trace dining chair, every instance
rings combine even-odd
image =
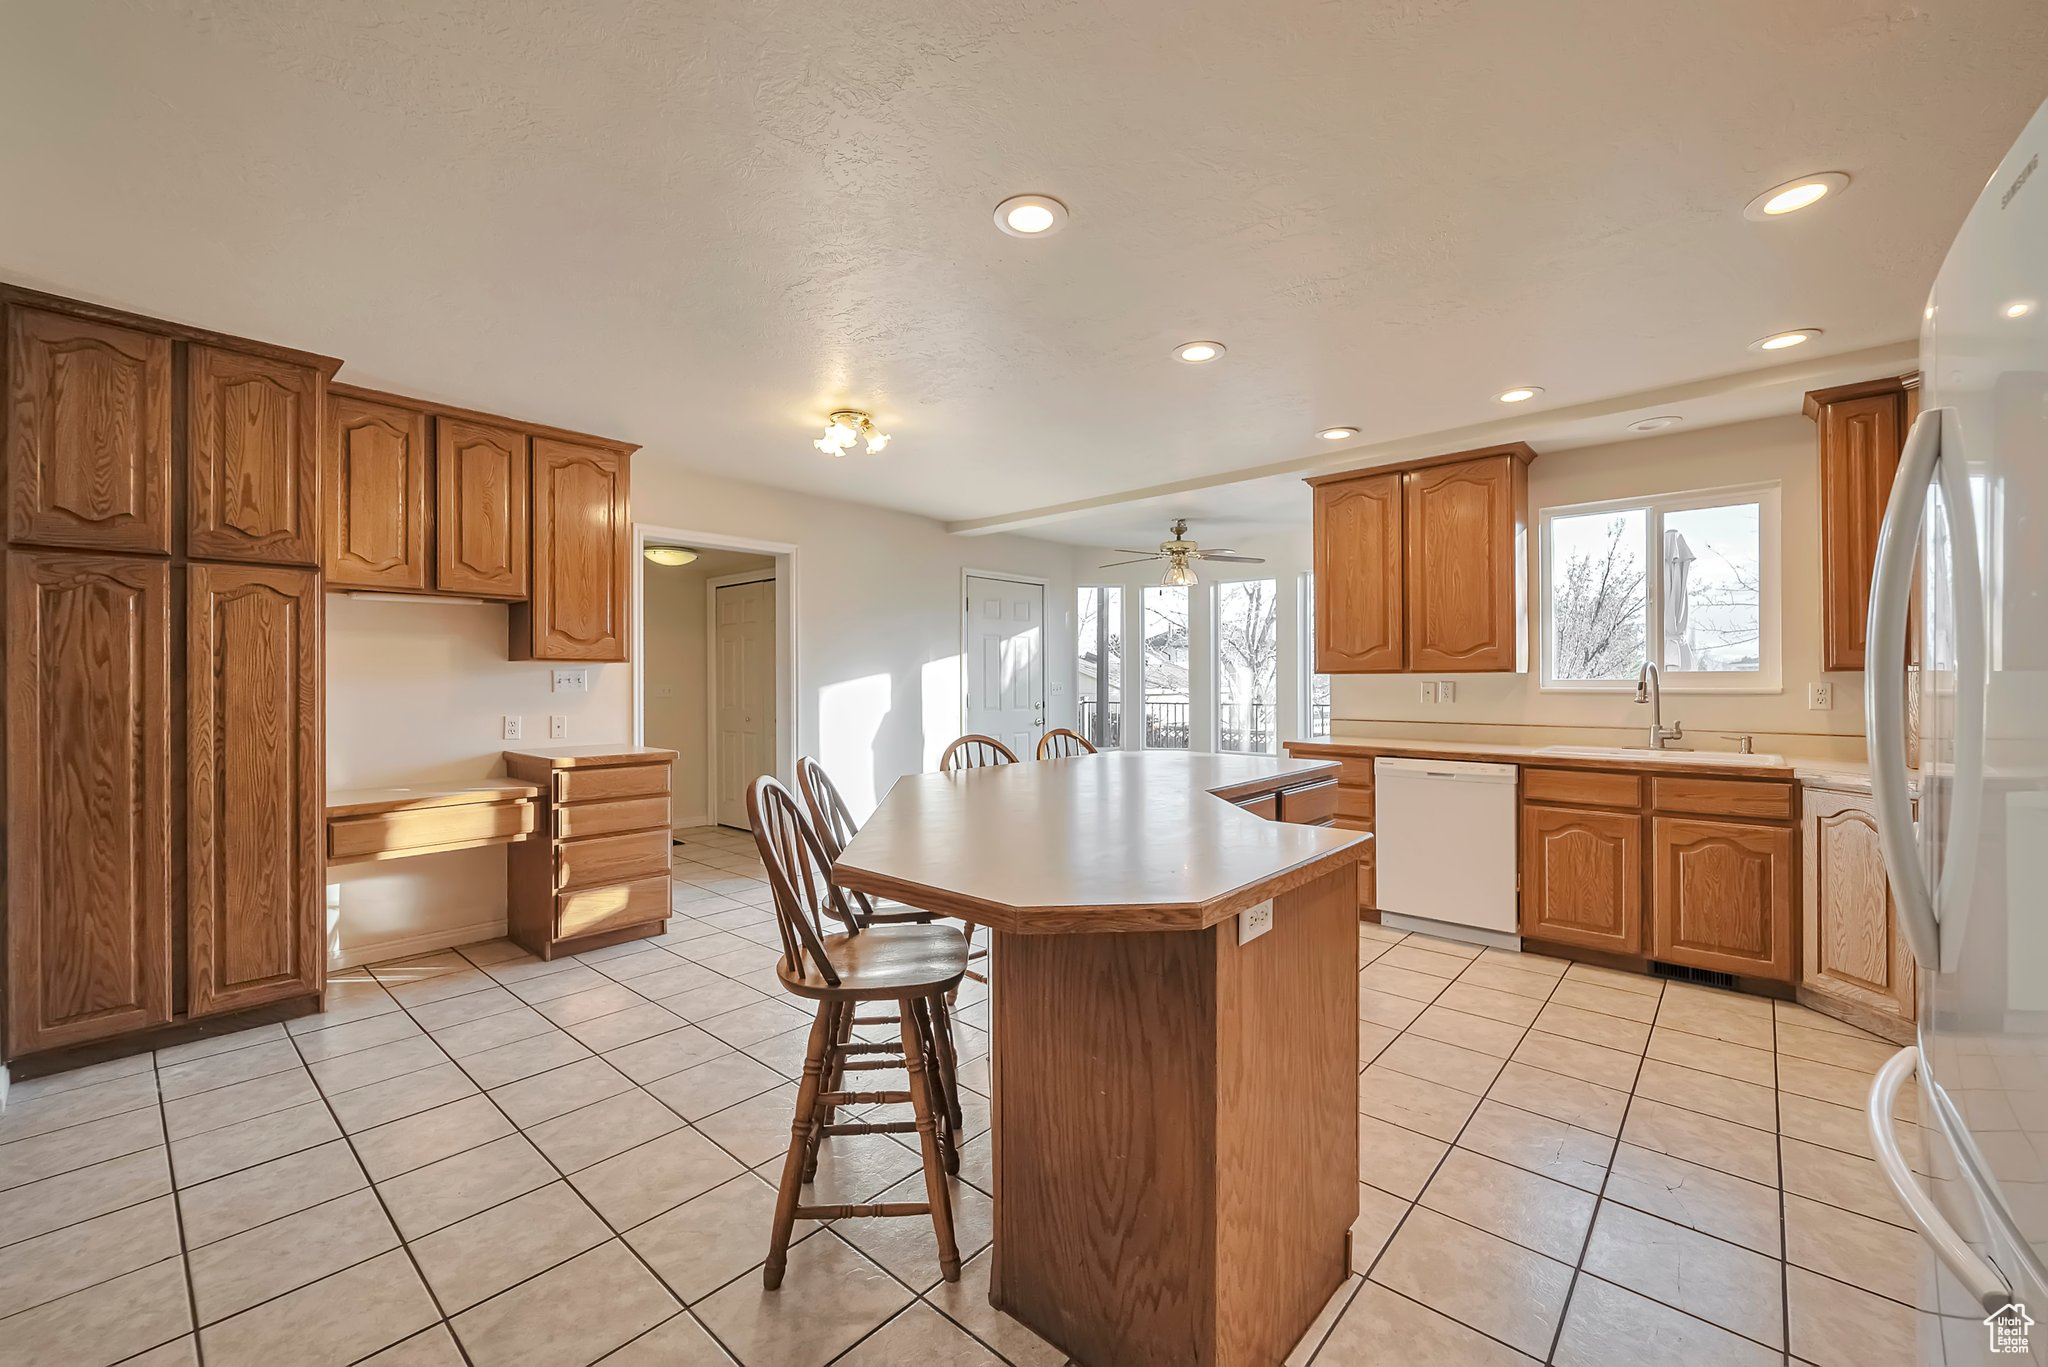
[[[904,924],[861,927],[830,878],[830,860],[794,794],[773,776],[763,775],[747,790],[748,814],[773,895],[782,950],[776,969],[784,990],[816,1006],[775,1207],[763,1285],[773,1291],[782,1283],[794,1221],[928,1215],[933,1225],[943,1280],[958,1282],[960,1266],[946,1178],[959,1164],[952,1128],[937,1121],[949,1108],[931,1004],[956,986],[966,968],[966,942],[949,926]],[[918,1133],[927,1201],[804,1205],[800,1190],[815,1172],[819,1149],[826,1136],[907,1133]],[[878,1042],[840,1042],[842,1020],[867,1001],[895,1004],[905,1090],[847,1090],[840,1080],[849,1072],[898,1067],[897,1046]],[[838,1107],[906,1104],[911,1107],[914,1120],[839,1122]]]
[[[939,763],[941,773],[1018,763],[1017,754],[1001,741],[986,735],[972,733],[956,738],[942,753]],[[977,924],[963,917],[962,921],[969,946],[970,965],[966,976],[977,982],[987,983],[986,973],[971,968],[973,961],[987,959],[988,948],[974,946]]]
[[[1036,748],[1036,759],[1041,761],[1051,758],[1065,758],[1097,753],[1097,747],[1076,731],[1064,727],[1053,729],[1040,738]]]

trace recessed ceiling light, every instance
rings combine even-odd
[[[2033,312],[2035,307],[2033,301],[2022,301],[2011,302],[2005,306],[2002,311],[2005,317],[2011,319],[2017,319],[2027,316]]]
[[[1821,335],[1821,330],[1817,328],[1802,328],[1772,334],[1752,342],[1748,348],[1754,351],[1773,352],[1804,344],[1813,338]]]
[[[645,559],[655,564],[670,567],[686,565],[694,562],[699,558],[698,553],[687,548],[672,546],[648,546],[644,552]]]
[[[1802,177],[1768,189],[1748,203],[1744,211],[1745,217],[1757,222],[1783,216],[1815,204],[1827,196],[1843,189],[1849,184],[1849,176],[1839,172],[1827,172]]]
[[[995,224],[1006,234],[1019,237],[1042,237],[1056,231],[1065,224],[1068,216],[1066,207],[1058,200],[1045,195],[1028,194],[1014,196],[999,203],[994,210]]]
[[[1681,423],[1683,418],[1676,415],[1659,415],[1641,419],[1628,424],[1628,430],[1645,433],[1663,430]]]
[[[1520,403],[1530,400],[1544,392],[1541,387],[1527,386],[1519,386],[1499,393],[1496,397],[1498,402],[1509,403]]]
[[[1339,441],[1358,436],[1359,429],[1348,426],[1338,426],[1319,430],[1316,435],[1320,438],[1327,441]]]
[[[1197,364],[1213,361],[1223,355],[1226,349],[1222,343],[1210,340],[1198,340],[1182,344],[1174,349],[1174,356],[1184,363]]]

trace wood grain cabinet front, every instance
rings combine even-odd
[[[514,604],[509,615],[509,653],[514,660],[624,662],[628,656],[629,569],[632,553],[632,533],[628,505],[628,458],[624,453],[537,436],[532,443],[532,582],[529,602]]]
[[[189,568],[187,619],[187,911],[188,1015],[206,1016],[319,992],[324,981],[324,796],[321,718],[321,592],[312,571],[196,564]]]
[[[1526,465],[1514,456],[1504,455],[1411,471],[1406,478],[1407,667],[1413,671],[1516,671],[1526,667],[1525,556]]]
[[[171,720],[168,633],[171,571],[164,562],[96,555],[16,551],[7,554],[6,745],[6,1057],[113,1037],[167,1022],[172,1016],[170,845]]]
[[[1737,975],[1791,981],[1794,972],[1796,831],[1792,826],[1660,816],[1652,817],[1652,958]]]
[[[15,542],[163,555],[170,550],[169,475],[172,445],[172,343],[167,337],[19,305],[7,307],[5,464],[8,489],[7,534]]]
[[[1403,498],[1401,472],[1367,475],[1316,485],[1313,496],[1316,670],[1322,673],[1399,672],[1405,658]]]
[[[1643,818],[1632,812],[1526,805],[1522,808],[1521,933],[1534,939],[1582,946],[1633,956],[1643,952]]]
[[[340,392],[329,393],[325,447],[325,566],[327,587],[422,593],[429,588],[429,472],[428,419],[424,412]]]
[[[1813,391],[1806,394],[1805,413],[1816,422],[1819,454],[1822,639],[1823,670],[1862,670],[1866,662],[1865,632],[1878,535],[1912,413],[1917,377],[1897,377]]]
[[[506,751],[507,775],[540,786],[544,795],[536,839],[513,845],[508,852],[508,934],[533,954],[550,959],[622,940],[663,934],[669,912],[669,875],[672,859],[670,772],[676,756],[673,751],[627,747],[616,751]]]
[[[525,598],[529,582],[529,495],[530,481],[528,436],[521,431],[439,414],[434,419],[436,476],[435,588],[446,593],[509,599]]]
[[[187,552],[193,557],[274,564],[317,566],[320,562],[322,427],[326,378],[314,367],[197,343],[188,348],[187,472],[188,476]]]
[[[1877,833],[1874,803],[1868,795],[1808,790],[1804,799],[1802,880],[1803,890],[1801,995],[1824,998],[1823,1009],[1847,1004],[1852,1022],[1875,1026],[1860,1013],[1875,1013],[1898,1026],[1911,1025],[1917,1010],[1917,973],[1912,953],[1899,931]]]

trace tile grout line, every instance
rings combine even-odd
[[[158,1118],[163,1140],[165,1170],[170,1183],[179,1247],[180,1264],[183,1270],[194,1357],[199,1367],[205,1367],[205,1351],[199,1336],[200,1323],[190,1262],[190,1252],[185,1235],[181,1190],[173,1160],[161,1086],[161,1070],[152,1051],[152,1080],[156,1087],[159,1113]]]

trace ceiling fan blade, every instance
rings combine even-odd
[[[1222,552],[1195,552],[1200,559],[1224,562],[1252,564],[1258,564],[1265,563],[1265,558]]]
[[[1155,548],[1148,549],[1134,548],[1120,548],[1114,547],[1110,550],[1116,553],[1135,556],[1154,556],[1162,553]]]
[[[1163,558],[1156,554],[1148,554],[1135,559],[1109,563],[1097,567],[1103,569],[1118,567]]]

